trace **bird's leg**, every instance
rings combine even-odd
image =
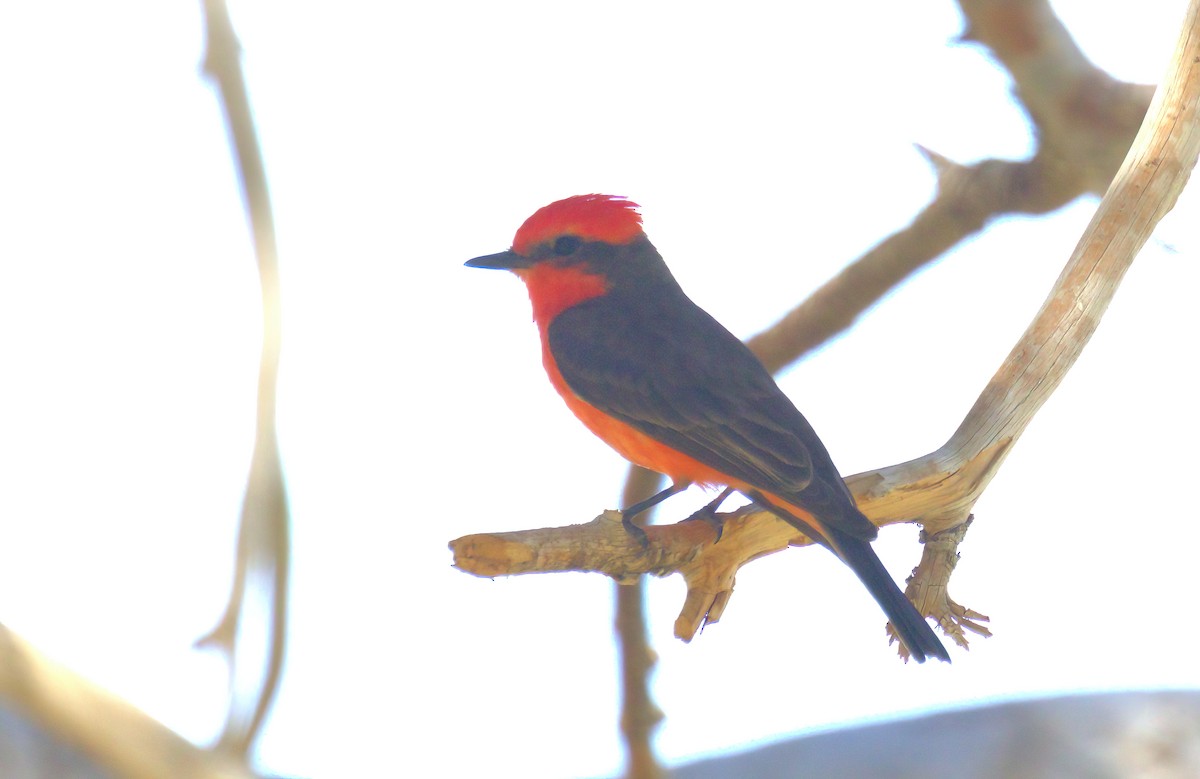
[[[716,513],[717,510],[727,497],[736,490],[732,487],[726,487],[715,499],[689,516],[687,520],[696,519],[701,519],[707,522],[714,527],[716,534],[716,539],[714,543],[719,542],[721,538],[723,529],[723,520],[719,519]]]
[[[656,506],[668,498],[685,490],[690,486],[690,482],[683,481],[676,483],[656,494],[621,511],[622,517],[622,523],[626,531],[637,539],[643,548],[648,547],[648,539],[644,530],[632,521],[638,515]]]

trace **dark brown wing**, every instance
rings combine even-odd
[[[853,537],[874,539],[877,529],[862,515],[815,432],[747,347],[676,288],[630,295],[616,292],[584,302],[560,314],[549,326],[549,346],[565,382],[580,398],[646,434],[742,482],[784,498]]]

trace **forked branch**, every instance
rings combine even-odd
[[[1200,102],[1200,0],[1193,0],[1166,80],[1158,90],[1129,153],[1042,308],[946,444],[924,457],[847,478],[861,510],[878,525],[918,521],[930,536],[957,528],[967,521],[971,509],[1031,419],[1062,380],[1094,332],[1125,273],[1158,222],[1171,209],[1195,165],[1200,144],[1196,107]],[[703,623],[716,621],[728,602],[737,570],[750,560],[805,541],[794,529],[764,512],[752,511],[728,515],[722,542],[713,545],[714,533],[703,521],[648,528],[650,550],[622,537],[611,513],[582,526],[467,536],[451,543],[458,568],[485,576],[567,570],[604,572],[620,581],[639,574],[680,572],[688,583],[688,596],[676,625],[676,634],[687,641]],[[980,617],[944,597],[945,582],[936,575],[911,581],[908,595],[947,628]],[[963,644],[961,633],[950,632]]]

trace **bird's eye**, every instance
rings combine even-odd
[[[567,256],[573,254],[580,246],[582,242],[577,236],[560,236],[555,242],[553,248],[554,253],[559,256]]]

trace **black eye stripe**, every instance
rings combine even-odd
[[[566,235],[558,238],[555,242],[553,248],[554,253],[559,256],[567,256],[573,253],[579,248],[582,243],[581,239],[575,236]]]

